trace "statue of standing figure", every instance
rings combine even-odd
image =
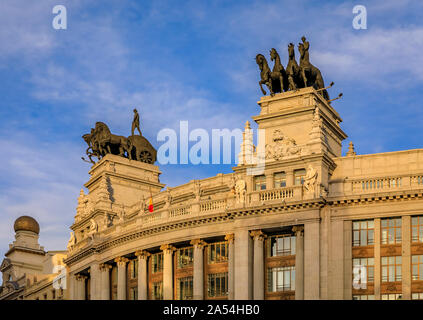
[[[137,111],[138,110],[134,108],[133,113],[134,111],[134,118],[132,124],[131,132],[131,136],[133,136],[136,128],[138,131],[140,136],[142,136],[140,129],[140,120],[139,115]]]

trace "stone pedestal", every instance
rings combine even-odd
[[[139,201],[143,195],[146,200],[150,195],[150,189],[153,194],[158,192],[165,186],[159,182],[159,176],[161,173],[158,166],[132,160],[119,156],[108,154],[90,169],[89,173],[91,177],[89,181],[84,185],[89,191],[89,196],[93,198],[98,198],[99,194],[103,188],[99,188],[101,180],[105,179],[111,202],[125,204],[125,206],[130,206]]]

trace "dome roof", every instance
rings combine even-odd
[[[22,216],[15,220],[14,227],[15,232],[20,231],[30,231],[39,234],[40,227],[39,226],[38,222],[33,218],[29,216]]]

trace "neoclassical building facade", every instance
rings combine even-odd
[[[356,155],[352,143],[346,156],[341,155],[342,142],[347,136],[340,127],[341,117],[333,107],[312,87],[261,97],[259,102],[260,112],[253,118],[261,132],[257,149],[253,144],[253,136],[248,121],[245,126],[238,164],[231,172],[165,189],[159,180],[160,170],[158,166],[140,162],[109,154],[91,167],[89,181],[85,184],[88,194],[81,190],[66,259],[69,299],[140,299],[380,299],[423,299],[423,149],[364,155]],[[154,211],[147,209],[151,193]]]

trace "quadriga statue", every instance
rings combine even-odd
[[[124,157],[141,162],[152,164],[156,161],[157,152],[147,139],[141,135],[141,132],[139,128],[139,117],[137,113],[135,115],[134,121],[138,121],[135,127],[138,127],[139,135],[134,135],[134,123],[132,127],[132,135],[128,137],[121,136],[112,134],[110,130],[106,124],[102,122],[96,122],[95,128],[91,129],[91,133],[82,136],[88,147],[86,151],[89,161],[82,158],[84,161],[96,164],[92,157],[95,157],[99,160],[107,154],[112,154]]]

